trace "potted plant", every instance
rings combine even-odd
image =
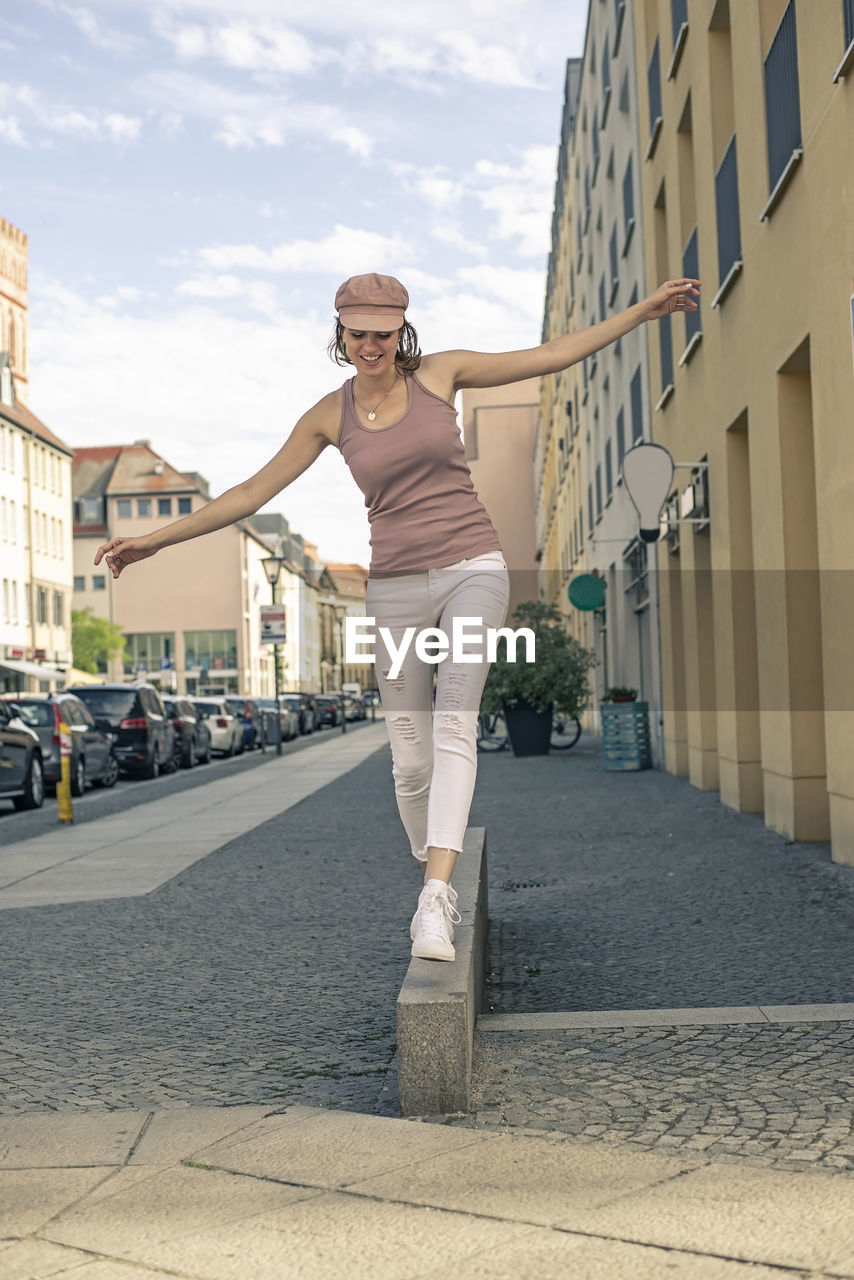
[[[556,711],[566,716],[577,717],[589,698],[589,671],[595,662],[594,654],[569,635],[556,605],[530,601],[519,605],[513,613],[513,626],[531,628],[535,638],[535,660],[531,664],[525,661],[523,644],[517,644],[517,661],[509,661],[505,641],[500,645],[496,659],[489,670],[482,697],[482,710],[489,714],[503,708],[510,740],[515,755],[546,754],[549,748],[553,715]]]
[[[637,690],[633,688],[621,686],[614,686],[605,691],[604,700],[611,702],[634,702],[637,697]]]

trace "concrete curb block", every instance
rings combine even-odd
[[[483,1033],[495,1033],[515,1031],[544,1031],[582,1029],[607,1029],[688,1026],[721,1026],[725,1025],[815,1023],[854,1020],[854,1003],[831,1003],[811,1005],[745,1006],[719,1008],[684,1008],[652,1010],[593,1011],[496,1014],[487,1015],[478,1019],[478,1030]]]
[[[486,828],[469,828],[453,879],[462,921],[455,928],[455,959],[452,963],[412,959],[397,1000],[398,1083],[400,1114],[406,1116],[469,1111],[474,1032],[482,995],[488,925]]]

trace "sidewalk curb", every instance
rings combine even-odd
[[[454,880],[462,922],[455,927],[455,961],[443,962],[412,959],[397,1000],[398,1083],[400,1114],[406,1116],[469,1111],[472,1061],[475,1026],[481,1004],[488,924],[486,828],[470,828],[466,833]]]

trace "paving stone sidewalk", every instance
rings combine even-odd
[[[501,754],[482,758],[472,820],[495,833],[490,841],[491,948],[489,1006],[494,1012],[670,1008],[854,1001],[854,869],[834,865],[827,845],[792,843],[765,828],[760,817],[737,815],[681,779],[654,772],[605,774],[595,741],[582,741],[581,750],[532,762]],[[586,1142],[618,1142],[649,1149],[701,1152],[707,1160],[854,1174],[854,1022],[828,1022],[490,1032],[476,1037],[473,1114],[446,1118],[454,1125],[561,1132]]]
[[[0,933],[0,964],[5,994],[0,1056],[0,1115],[45,1110],[304,1103],[371,1111],[395,1057],[395,1000],[409,961],[409,923],[419,890],[419,873],[402,833],[390,783],[390,754],[386,747],[327,787],[200,861],[145,897],[6,910]]]

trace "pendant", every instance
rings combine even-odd
[[[369,421],[374,421],[376,418],[376,412],[372,409],[367,416]]]

